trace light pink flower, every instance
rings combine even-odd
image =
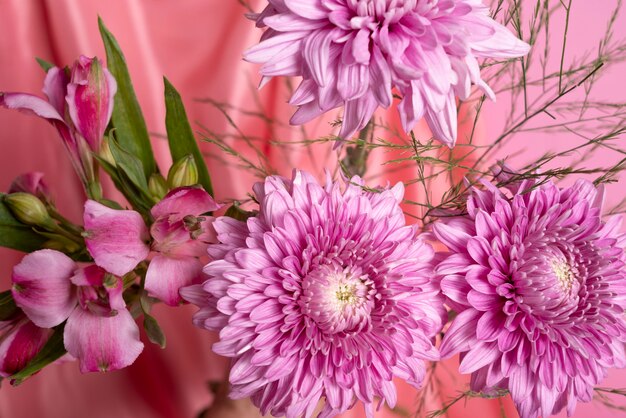
[[[48,100],[27,93],[0,93],[0,106],[31,113],[48,120],[58,131],[69,153],[75,168],[80,177],[86,184],[97,176],[94,170],[92,152],[98,153],[103,135],[112,113],[114,99],[117,89],[116,81],[107,69],[103,68],[98,59],[80,56],[72,67],[70,78],[64,69],[55,67],[49,69],[45,78],[43,91]]]
[[[35,325],[44,328],[50,328],[60,324],[67,320],[64,331],[64,344],[69,354],[79,359],[81,372],[116,370],[132,364],[144,348],[139,338],[139,330],[134,320],[128,311],[122,296],[122,281],[94,264],[81,269],[68,257],[62,253],[54,250],[40,250],[25,256],[21,262],[14,267],[12,278],[13,284],[12,292],[15,302]]]
[[[84,206],[84,216],[85,240],[87,248],[97,265],[110,272],[121,277],[131,271],[142,261],[146,259],[149,253],[149,248],[148,244],[150,239],[148,230],[143,219],[139,213],[131,210],[116,210],[89,199]]]
[[[569,416],[573,414],[577,401],[589,402],[593,399],[594,388],[606,375],[609,368],[626,366],[625,342],[626,338],[626,273],[624,268],[626,236],[620,232],[620,220],[616,216],[603,223],[601,216],[603,193],[590,182],[580,180],[573,186],[561,189],[551,182],[515,181],[506,170],[498,178],[511,184],[509,192],[485,182],[484,189],[474,188],[467,202],[467,215],[450,218],[434,226],[436,237],[450,250],[435,270],[442,278],[441,287],[451,307],[458,313],[445,335],[441,348],[442,357],[461,352],[460,372],[472,374],[471,389],[488,393],[495,389],[508,389],[522,418],[548,417],[566,408]]]
[[[152,250],[156,252],[149,265],[144,287],[151,294],[169,305],[174,306],[182,302],[179,292],[180,288],[201,280],[203,263],[198,258],[205,256],[208,244],[216,242],[216,238],[212,225],[214,218],[205,214],[217,210],[221,207],[205,190],[195,187],[181,187],[173,190],[151,209],[151,214],[155,220],[150,230],[153,239]]]
[[[14,319],[0,322],[0,376],[6,378],[20,371],[36,356],[52,334],[53,330],[38,327],[22,313],[18,313]]]
[[[425,373],[425,360],[438,360],[433,338],[441,329],[443,310],[442,300],[432,276],[433,248],[418,237],[416,228],[407,225],[400,204],[403,194],[402,184],[373,193],[364,191],[357,176],[347,184],[329,182],[324,188],[308,173],[297,171],[291,181],[274,175],[253,187],[261,210],[244,223],[228,217],[217,218],[214,225],[220,243],[208,246],[212,260],[204,269],[209,278],[204,283],[181,289],[181,295],[201,308],[194,318],[196,326],[220,331],[220,341],[213,346],[214,352],[233,359],[230,373],[231,397],[236,399],[250,397],[263,414],[292,417],[311,416],[321,398],[326,402],[319,417],[331,417],[349,409],[360,399],[365,405],[369,417],[379,398],[393,408],[397,396],[393,378],[398,377],[419,388]]]
[[[144,288],[153,296],[172,306],[178,305],[182,300],[178,293],[180,287],[192,284],[202,278],[202,263],[198,258],[205,256],[208,243],[216,240],[212,226],[213,218],[205,214],[221,208],[205,190],[195,187],[181,187],[173,190],[151,209],[151,214],[154,220],[149,232],[139,213],[129,210],[114,210],[93,201],[87,201],[84,216],[87,246],[96,264],[113,273],[122,276],[135,268],[138,263],[148,258],[150,251],[154,252],[146,274]]]
[[[291,124],[302,124],[332,109],[343,106],[345,111],[339,137],[348,138],[367,124],[377,107],[388,108],[392,102],[392,91],[396,88],[402,97],[398,107],[403,127],[407,133],[424,116],[435,138],[450,147],[454,145],[457,134],[457,116],[455,95],[462,100],[469,98],[473,83],[493,99],[495,95],[482,79],[477,58],[492,58],[505,59],[524,56],[530,47],[516,38],[505,28],[490,18],[488,8],[477,0],[269,0],[264,12],[253,16],[259,27],[268,27],[259,44],[249,49],[244,56],[247,61],[263,64],[260,71],[265,80],[275,76],[301,76],[303,80],[291,98],[290,103],[300,107],[291,119]]]

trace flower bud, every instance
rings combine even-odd
[[[116,162],[109,145],[110,140],[108,136],[105,136],[103,139],[98,156],[103,160],[105,161],[114,167],[116,167]]]
[[[150,195],[154,198],[155,202],[161,201],[169,191],[169,188],[165,179],[161,174],[157,173],[153,173],[149,178],[148,187]]]
[[[70,118],[77,131],[85,139],[92,151],[96,152],[100,150],[100,144],[112,114],[114,99],[117,89],[116,81],[107,69],[103,67],[100,61],[96,58],[89,58],[81,55],[71,68],[71,80],[67,87],[67,94],[66,98]]]
[[[168,183],[171,188],[175,188],[196,185],[198,182],[198,169],[194,157],[190,154],[175,162],[170,169],[168,175]]]
[[[17,192],[5,196],[5,202],[15,217],[20,221],[28,225],[43,227],[47,229],[54,229],[55,225],[50,216],[45,206],[40,199],[33,195],[21,192]]]

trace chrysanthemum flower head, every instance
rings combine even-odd
[[[439,354],[432,344],[442,325],[443,302],[432,277],[433,248],[416,235],[415,227],[407,225],[399,204],[403,195],[403,184],[374,192],[364,191],[358,177],[344,185],[330,181],[324,188],[309,174],[298,170],[290,180],[273,175],[253,188],[260,206],[259,214],[244,222],[225,217],[218,218],[214,224],[220,243],[208,246],[213,261],[204,268],[209,278],[204,284],[182,289],[182,296],[201,308],[194,318],[195,325],[220,332],[220,341],[212,347],[217,354],[232,358],[230,377],[233,398],[250,397],[264,414],[292,417],[311,416],[322,399],[324,406],[319,416],[330,417],[350,408],[358,401],[363,401],[369,414],[377,397],[393,407],[396,401],[396,391],[392,379],[397,376],[416,386],[421,385],[425,372],[424,360],[436,360]]]
[[[577,401],[592,401],[594,387],[605,377],[608,368],[625,366],[626,324],[624,314],[626,307],[626,275],[624,271],[624,235],[619,232],[619,218],[610,218],[606,223],[601,220],[602,191],[588,181],[580,180],[570,187],[560,189],[550,181],[540,184],[529,180],[510,183],[512,192],[508,194],[487,182],[484,189],[474,189],[467,203],[468,214],[434,226],[435,235],[450,249],[447,258],[435,269],[442,278],[441,287],[451,307],[458,312],[444,338],[441,348],[442,357],[461,352],[460,372],[472,374],[471,390],[488,392],[494,389],[508,389],[522,418],[548,417],[566,408],[569,415],[573,413]]]
[[[425,118],[435,138],[450,147],[454,145],[457,134],[456,95],[462,100],[469,97],[473,83],[493,99],[494,94],[481,77],[477,58],[513,58],[525,55],[530,48],[490,17],[488,8],[479,0],[268,0],[269,4],[262,13],[254,16],[259,27],[268,27],[260,43],[245,52],[245,60],[263,64],[260,71],[265,80],[274,76],[302,76],[302,81],[289,102],[300,107],[291,120],[291,124],[302,124],[332,109],[344,106],[343,122],[339,136],[346,139],[366,125],[377,108],[391,106],[393,88],[403,97],[398,107],[403,127],[408,133],[421,118]]]

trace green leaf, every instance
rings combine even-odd
[[[248,218],[256,216],[257,212],[255,211],[247,211],[241,208],[238,202],[235,201],[227,210],[224,216],[230,217],[240,221],[246,222]]]
[[[43,70],[47,73],[51,68],[55,67],[55,65],[51,63],[40,58],[36,57],[35,59]]]
[[[94,157],[112,180],[116,187],[124,196],[135,210],[141,213],[147,213],[152,205],[147,203],[141,197],[142,193],[134,186],[132,182],[124,172],[100,157],[94,155]],[[104,201],[100,202],[115,209],[115,205],[111,205]]]
[[[116,79],[118,90],[115,96],[112,123],[117,132],[118,139],[123,148],[136,157],[142,162],[145,178],[149,178],[151,174],[158,171],[145,121],[139,105],[137,101],[123,53],[114,37],[105,26],[100,17],[98,21],[101,35],[105,47],[107,58],[107,68]]]
[[[193,156],[198,169],[198,174],[199,182],[210,195],[213,195],[212,185],[209,173],[192,131],[180,94],[168,80],[164,77],[165,93],[166,115],[166,126],[171,156],[173,161],[178,161],[190,154]]]
[[[148,191],[148,184],[144,172],[142,162],[136,157],[122,148],[118,142],[112,138],[110,138],[109,144],[111,152],[115,160],[117,167],[123,171],[138,189]]]
[[[18,310],[10,290],[0,293],[0,321],[5,321],[11,319],[15,315]]]
[[[147,336],[150,341],[155,344],[159,345],[162,349],[166,347],[166,337],[163,331],[154,317],[144,312],[144,319],[143,326]]]
[[[10,377],[11,383],[13,386],[17,386],[37,372],[62,357],[66,352],[63,341],[63,333],[65,324],[62,324],[54,328],[54,332],[48,341],[37,355],[29,362],[27,366]]]
[[[43,248],[46,238],[34,232],[32,228],[19,222],[12,214],[4,202],[4,198],[5,194],[0,193],[0,246],[14,249],[19,251],[28,252],[32,252]]]

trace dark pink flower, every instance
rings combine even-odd
[[[14,267],[12,278],[13,284],[12,294],[16,303],[34,324],[43,328],[50,328],[58,325],[67,320],[64,331],[64,344],[69,354],[79,359],[81,372],[103,371],[120,369],[133,363],[144,347],[139,338],[139,330],[134,320],[128,311],[122,296],[122,281],[94,264],[81,269],[68,257],[62,253],[52,250],[41,250],[27,255],[19,264]]]
[[[494,93],[482,79],[477,58],[511,58],[524,56],[530,47],[515,37],[505,28],[490,18],[488,8],[479,0],[268,0],[268,5],[263,12],[254,16],[258,27],[268,27],[259,44],[248,50],[244,56],[247,61],[262,63],[261,72],[265,80],[275,76],[301,76],[303,80],[291,98],[290,103],[299,107],[291,120],[291,124],[302,124],[332,109],[343,106],[344,112],[340,138],[348,138],[366,125],[378,107],[387,108],[392,104],[392,93],[395,88],[403,97],[398,107],[404,130],[409,132],[422,117],[426,119],[435,138],[450,147],[454,145],[457,134],[457,116],[455,96],[463,100],[470,96],[472,83],[476,85],[493,99]]]
[[[613,217],[605,223],[601,219],[602,190],[597,190],[590,182],[579,180],[574,186],[561,189],[549,181],[541,185],[533,181],[511,182],[511,194],[485,182],[484,189],[474,188],[467,203],[468,215],[435,224],[434,233],[450,251],[435,270],[442,278],[441,287],[450,305],[457,313],[441,345],[442,357],[461,352],[460,372],[472,374],[471,390],[488,392],[494,389],[508,389],[522,418],[548,417],[567,407],[568,416],[573,413],[577,401],[590,402],[593,396],[593,389],[606,375],[608,368],[626,366],[624,347],[626,340],[626,275],[624,271],[624,247],[626,239],[619,231],[620,219]],[[513,181],[508,172],[501,180]]]
[[[103,68],[98,59],[80,56],[71,69],[71,79],[67,87],[67,94],[65,98],[67,109],[73,125],[81,136],[86,140],[92,151],[99,152],[102,139],[113,112],[114,96],[117,90],[116,81],[107,69]]]
[[[53,330],[38,327],[23,314],[21,313],[14,318],[10,320],[0,322],[0,377],[8,377],[20,371],[36,356],[52,334]]]
[[[443,309],[441,297],[432,278],[433,249],[418,237],[416,228],[407,225],[399,204],[403,195],[403,184],[373,193],[364,191],[357,176],[345,185],[329,182],[324,188],[309,174],[297,170],[292,180],[273,176],[253,187],[261,210],[244,223],[228,217],[217,218],[214,224],[219,243],[208,246],[213,260],[203,269],[208,278],[204,283],[181,289],[181,295],[201,308],[193,320],[197,326],[220,331],[220,341],[213,346],[215,353],[232,358],[230,377],[233,398],[250,397],[263,414],[292,417],[311,416],[321,398],[326,401],[320,417],[329,417],[350,409],[358,399],[365,404],[369,417],[379,398],[393,408],[397,397],[393,378],[398,377],[420,387],[425,373],[425,360],[438,360],[433,338],[441,329]]]
[[[48,120],[58,131],[69,153],[76,171],[86,184],[93,180],[97,175],[94,170],[92,152],[98,153],[105,130],[112,114],[114,96],[117,90],[117,83],[108,70],[103,67],[98,59],[80,56],[73,66],[69,75],[65,69],[54,67],[49,69],[45,78],[43,91],[48,100],[26,93],[0,93],[0,106],[31,113]]]

